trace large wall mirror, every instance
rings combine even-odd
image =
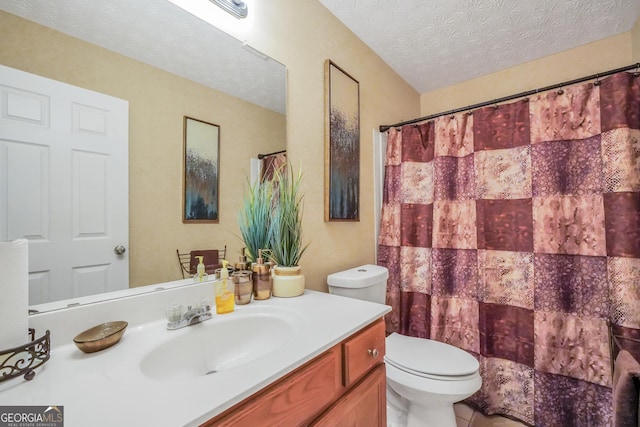
[[[128,211],[129,239],[125,252],[129,265],[129,287],[137,287],[182,279],[176,251],[227,247],[227,259],[235,262],[243,246],[237,230],[237,214],[243,191],[251,175],[251,163],[258,155],[286,150],[286,72],[285,67],[165,0],[111,0],[107,2],[87,2],[83,0],[0,0],[0,64],[93,91],[126,100],[129,105]],[[219,223],[182,223],[183,123],[185,116],[220,126],[220,160]],[[32,303],[50,302],[52,293]]]

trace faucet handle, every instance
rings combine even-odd
[[[205,297],[201,297],[198,302],[198,310],[204,313],[210,311],[211,307],[211,302],[209,298]]]
[[[166,308],[166,317],[169,324],[174,325],[180,322],[184,313],[184,307],[179,304],[172,304]]]

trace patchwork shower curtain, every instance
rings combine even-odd
[[[624,71],[597,82],[579,84],[504,105],[487,107],[389,131],[378,263],[389,268],[387,301],[394,309],[387,319],[387,331],[444,341],[468,351],[479,359],[483,383],[481,390],[468,400],[487,414],[503,414],[537,426],[611,426],[611,370],[608,326],[610,322],[618,334],[640,337],[640,79]]]
[[[282,153],[273,154],[263,157],[261,161],[261,176],[260,178],[262,181],[271,180],[276,170],[278,170],[284,167],[287,161],[287,157],[286,152],[280,152]]]

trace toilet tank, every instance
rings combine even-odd
[[[388,270],[384,267],[370,264],[334,273],[327,276],[327,282],[329,289],[329,293],[373,302],[383,304],[385,303],[386,295],[386,287],[388,276]]]

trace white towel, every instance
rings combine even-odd
[[[0,351],[29,343],[28,328],[28,288],[29,284],[28,263],[28,240],[20,239],[10,242],[0,242]]]

